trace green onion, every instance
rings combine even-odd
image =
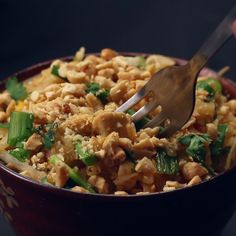
[[[9,128],[9,123],[0,123],[0,128]]]
[[[81,143],[77,143],[76,146],[76,151],[79,156],[79,158],[86,166],[90,166],[96,164],[98,161],[97,157],[93,154],[91,154],[83,149],[81,145]]]
[[[11,114],[9,128],[8,138],[7,143],[11,146],[16,147],[19,142],[25,141],[32,135],[33,131],[32,132],[33,126],[33,122],[34,118],[32,113],[20,112],[12,112]]]
[[[60,76],[59,71],[59,69],[60,67],[56,65],[53,65],[51,70],[51,74],[52,74],[58,77],[67,82],[68,82],[67,78]]]
[[[22,162],[25,162],[30,156],[30,155],[29,151],[28,151],[23,148],[15,148],[14,150],[10,150],[9,153],[17,159]]]
[[[158,172],[163,174],[174,175],[178,173],[179,169],[179,167],[177,158],[178,157],[170,156],[163,150],[162,150],[158,152],[156,158],[157,164],[157,168]]]
[[[218,127],[218,136],[216,140],[214,140],[210,146],[211,150],[211,154],[213,163],[213,166],[216,167],[218,165],[220,156],[224,153],[225,149],[223,148],[225,136],[228,129],[228,125],[226,124],[220,124]]]
[[[147,124],[150,120],[149,118],[145,116],[146,117],[144,117],[140,120],[136,122],[135,121],[135,126],[137,130],[141,129],[143,126]],[[128,108],[127,113],[132,116],[134,113],[135,115],[136,110],[135,112],[133,109],[129,109]]]
[[[6,88],[12,98],[17,101],[18,100],[22,100],[26,98],[27,98],[28,95],[26,89],[23,85],[22,83],[18,82],[17,77],[11,77],[6,83]]]
[[[70,167],[66,164],[56,155],[52,155],[49,159],[49,161],[52,165],[56,165],[57,162],[60,161],[64,163],[68,170],[69,178],[73,180],[75,183],[84,188],[88,190],[89,192],[94,193],[96,192],[93,187],[92,185],[91,185],[79,175],[78,171],[75,170]]]

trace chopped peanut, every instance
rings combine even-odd
[[[190,181],[193,177],[197,176],[202,177],[206,176],[208,173],[207,169],[198,163],[194,162],[187,162],[187,163],[183,165],[182,170],[181,170],[184,177],[187,181]]]

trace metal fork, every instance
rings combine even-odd
[[[165,120],[169,120],[169,125],[165,129],[160,136],[165,137],[169,137],[183,126],[190,118],[193,112],[195,101],[195,87],[197,78],[200,71],[208,61],[224,44],[232,35],[232,24],[236,17],[236,5],[214,31],[199,50],[186,65],[180,66],[172,66],[165,68],[154,74],[148,82],[134,95],[116,110],[118,112],[125,112],[149,94],[152,93],[152,100],[145,105],[132,115],[132,120],[136,122],[144,117],[152,110],[159,105],[161,105],[162,109],[160,113],[144,126],[143,128],[150,127],[154,127],[162,124]]]

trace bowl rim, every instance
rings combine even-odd
[[[116,201],[121,200],[142,200],[155,197],[163,197],[185,192],[200,188],[207,185],[219,180],[223,177],[231,174],[236,171],[236,166],[217,175],[208,180],[205,180],[198,184],[192,186],[188,186],[171,191],[163,192],[165,191],[136,195],[138,194],[119,195],[111,194],[89,193],[85,193],[75,192],[68,189],[61,188],[54,186],[41,183],[34,180],[28,177],[23,176],[13,170],[9,168],[0,161],[0,171],[4,171],[8,174],[30,185],[31,188],[36,188],[40,190],[44,190],[58,195],[64,195],[76,198],[84,198],[93,200],[94,198],[102,200],[107,200],[107,199]],[[23,81],[39,73],[35,73],[35,70],[40,71],[49,67],[52,62],[56,60],[69,61],[73,59],[72,55],[63,57],[52,59],[37,63],[19,71],[12,74],[4,79],[0,80],[0,90],[1,92],[6,82],[10,77],[16,76],[21,81]],[[149,53],[123,52],[119,52],[120,55],[129,56],[144,56],[155,55],[158,53]],[[200,73],[200,75],[208,74],[209,75],[218,75],[215,71],[209,68],[204,67]],[[187,60],[168,56],[167,57],[174,59],[178,65],[183,65],[187,63]],[[233,85],[236,91],[236,83],[229,79],[227,79],[221,76],[218,76],[220,80],[228,82]],[[88,53],[85,55],[98,55],[101,53]]]

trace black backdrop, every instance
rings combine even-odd
[[[92,0],[68,0],[64,1],[60,0],[0,0],[0,79],[20,69],[43,60],[72,54],[82,45],[86,47],[88,52],[94,52],[99,50],[104,47],[111,47],[117,50],[124,51],[155,52],[189,59],[210,33],[223,18],[234,4],[236,4],[235,0],[200,0],[196,1],[186,0],[142,0],[144,1],[134,0]],[[211,61],[210,66],[217,70],[226,65],[232,66],[228,75],[232,78],[236,78],[236,64],[235,60],[236,48],[236,39],[230,41],[216,57]]]
[[[121,51],[152,52],[165,54],[188,59],[195,53],[205,39],[229,11],[232,6],[236,4],[235,0],[145,0],[100,0],[96,1],[88,0],[46,0],[0,0],[0,79],[5,77],[17,71],[40,61],[73,54],[81,45],[85,46],[88,52],[96,52],[105,47],[110,47]],[[232,39],[214,59],[208,64],[213,68],[218,70],[226,65],[232,66],[228,76],[236,81],[236,39]],[[227,236],[235,235],[236,229],[235,224],[236,214],[222,235]],[[0,216],[0,234],[5,236],[12,235],[4,222]]]

